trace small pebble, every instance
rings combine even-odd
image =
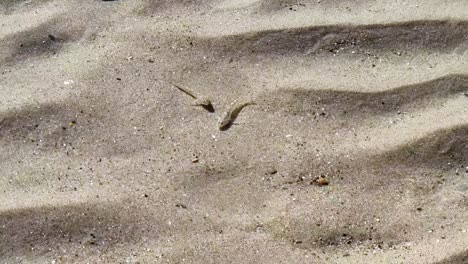
[[[312,180],[310,184],[316,184],[320,186],[324,186],[329,184],[329,180],[324,177],[325,176],[321,176],[317,178],[313,180]]]
[[[51,41],[55,41],[58,39],[56,37],[50,34],[49,33],[48,37]]]
[[[272,167],[269,171],[268,169],[268,174],[273,175],[277,173],[277,170],[273,168]]]
[[[296,244],[300,244],[304,243],[300,240],[297,240],[293,239],[292,243],[293,241],[293,244],[298,245]]]

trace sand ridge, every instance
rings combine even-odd
[[[466,263],[468,259],[468,117],[467,14],[465,1],[302,1],[225,0],[95,1],[18,0],[0,3],[0,191],[0,263],[398,263]],[[228,130],[219,130],[219,119],[233,104],[251,101],[256,104],[243,108]],[[193,105],[193,99],[171,86],[170,81],[212,101],[213,112]],[[317,176],[330,180],[326,187],[316,184]]]

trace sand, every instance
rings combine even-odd
[[[464,0],[371,1],[303,0],[204,0],[117,1],[17,0],[0,3],[0,263],[434,263],[468,263],[468,3]],[[228,129],[219,131],[218,121],[226,111],[246,102],[256,103],[243,108]],[[211,99],[214,113],[193,104],[195,100],[171,85],[170,81],[191,91],[195,97]]]

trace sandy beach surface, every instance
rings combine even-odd
[[[468,2],[464,0],[201,0],[108,0],[9,0],[0,2],[0,263],[405,263],[457,264],[468,263]],[[229,124],[220,129],[219,121],[226,116]],[[199,107],[204,98],[211,107]],[[188,90],[193,97],[176,88]]]

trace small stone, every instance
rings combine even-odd
[[[423,208],[419,207],[415,209],[418,211],[422,211],[422,209]]]
[[[268,174],[273,175],[277,173],[277,170],[274,168],[272,168],[268,170]]]
[[[175,205],[177,206],[176,207],[184,209],[187,209],[187,206],[183,204],[179,203]]]
[[[468,96],[468,92],[464,92],[464,94],[467,98]]]
[[[331,182],[323,176],[321,176],[321,177],[317,179],[317,183],[321,186],[323,185],[327,185]]]
[[[193,160],[192,158],[192,163],[198,163],[199,161],[199,159],[198,158],[194,158]]]
[[[329,184],[329,180],[322,176],[315,180],[315,182],[320,186],[324,186]]]
[[[293,239],[292,243],[293,241],[293,244],[298,245],[296,244],[300,244],[304,243],[300,240],[297,240]]]
[[[150,63],[154,63],[155,62],[154,59],[150,58],[151,59],[148,59],[149,64]]]
[[[54,36],[50,34],[49,33],[48,38],[52,41],[57,41],[57,38]]]

